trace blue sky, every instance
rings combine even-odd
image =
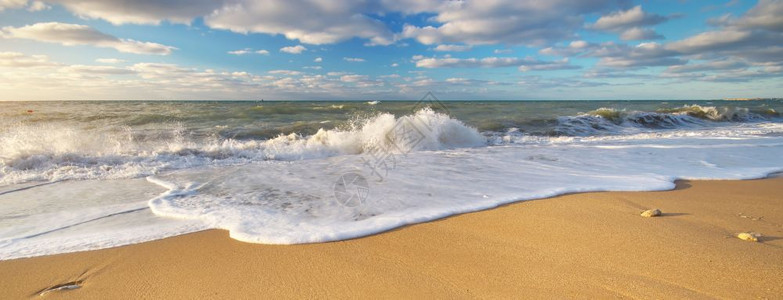
[[[0,100],[146,99],[151,100],[194,99],[242,100],[247,99],[416,99],[431,90],[444,99],[707,99],[741,97],[783,97],[783,0],[713,1],[673,0],[651,1],[593,0],[576,1],[452,0],[441,1],[279,0],[54,0],[50,1],[0,0],[0,95]]]

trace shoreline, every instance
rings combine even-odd
[[[31,297],[48,288],[75,282],[80,288],[51,291],[44,296],[71,297],[235,297],[270,294],[279,297],[357,297],[378,293],[389,297],[420,296],[453,297],[495,296],[601,297],[612,296],[643,298],[670,297],[774,297],[783,294],[775,279],[783,277],[783,213],[783,178],[771,174],[768,178],[751,180],[677,181],[675,190],[644,192],[595,192],[567,194],[549,198],[516,202],[489,209],[406,226],[369,236],[336,242],[280,246],[244,243],[229,238],[226,230],[209,230],[142,243],[105,249],[0,261],[0,276],[7,279],[0,286],[11,298]],[[733,236],[746,230],[764,234],[759,243],[743,241]],[[639,212],[659,207],[665,214],[657,218],[641,218]]]

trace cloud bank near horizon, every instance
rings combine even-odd
[[[627,0],[478,1],[240,0],[139,0],[52,0],[40,1],[10,0],[0,1],[0,14],[17,14],[23,22],[0,23],[0,40],[8,42],[0,50],[0,75],[7,84],[0,88],[0,100],[65,98],[70,99],[173,99],[277,99],[365,98],[408,99],[425,90],[435,90],[448,97],[461,99],[580,98],[702,98],[781,95],[783,87],[779,80],[783,72],[783,0],[735,1],[710,5],[638,2]],[[78,55],[63,55],[74,48],[82,52]],[[115,51],[117,57],[108,57],[107,50]]]

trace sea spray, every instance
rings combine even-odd
[[[179,123],[173,125],[169,131],[153,132],[135,131],[127,126],[96,132],[90,130],[46,125],[28,125],[18,124],[0,134],[0,141],[5,146],[0,149],[0,183],[18,183],[34,180],[97,179],[117,179],[151,175],[163,171],[211,165],[234,165],[269,160],[290,160],[313,159],[342,155],[358,154],[378,146],[405,152],[483,146],[488,141],[478,131],[453,118],[425,108],[413,114],[399,117],[387,113],[383,113],[350,122],[346,129],[319,129],[314,135],[306,136],[296,133],[285,134],[266,140],[246,140],[226,139],[215,137],[195,138]],[[423,132],[424,140],[414,145],[390,144],[407,138],[398,136],[414,130]]]
[[[604,190],[658,190],[674,188],[674,179],[738,179],[757,178],[782,169],[783,125],[779,116],[783,103],[774,101],[726,102],[711,101],[447,102],[449,116],[424,109],[413,112],[416,103],[387,101],[377,105],[355,102],[98,102],[0,102],[0,255],[2,259],[96,249],[152,240],[210,228],[225,228],[238,240],[262,243],[306,243],[358,237],[405,225],[528,199],[542,198],[564,193]],[[335,196],[336,181],[348,174],[365,178],[361,202],[347,205]],[[396,157],[395,168],[379,179],[366,164],[371,152],[380,149]]]

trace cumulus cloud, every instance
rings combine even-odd
[[[360,75],[352,74],[350,75],[344,75],[340,77],[340,80],[344,82],[357,82],[366,80],[370,77],[366,75]]]
[[[660,15],[647,13],[642,10],[642,6],[639,5],[625,11],[618,11],[601,17],[593,24],[588,27],[593,29],[610,31],[619,30],[623,30],[632,27],[651,26],[656,25],[668,20],[668,18]]]
[[[344,57],[343,60],[350,62],[365,62],[365,59],[361,58],[348,57]]]
[[[51,7],[40,1],[34,1],[30,3],[30,4],[27,8],[28,11],[35,12],[40,11],[47,10],[51,9]]]
[[[393,42],[393,35],[383,22],[373,18],[369,15],[378,10],[373,1],[349,0],[334,1],[280,0],[237,0],[224,6],[205,17],[205,23],[212,28],[228,30],[241,33],[252,33],[283,34],[287,39],[296,40],[308,44],[330,44],[356,37],[369,40],[370,44],[387,45]]]
[[[776,33],[760,31],[755,31],[728,29],[704,32],[682,40],[671,43],[667,46],[671,49],[687,54],[691,54],[746,48],[754,48],[768,46],[780,45],[783,40],[780,33]]]
[[[177,23],[190,23],[194,18],[206,15],[223,6],[230,1],[212,0],[168,0],[164,1],[154,0],[136,0],[132,1],[122,0],[46,0],[46,2],[59,4],[80,17],[92,19],[102,19],[116,25],[129,23],[136,24],[158,24],[162,21],[166,20]]]
[[[644,12],[640,4],[628,10],[622,11],[617,11],[601,17],[594,23],[586,26],[591,29],[619,33],[622,40],[640,40],[663,39],[664,37],[653,30],[645,27],[653,26],[664,22],[670,19],[669,17]]]
[[[101,66],[79,65],[72,65],[66,67],[59,70],[60,72],[69,73],[95,74],[102,75],[125,75],[134,74],[137,72],[135,70],[127,68],[122,68],[111,66]]]
[[[313,61],[317,63],[319,63],[323,61],[324,60],[320,57],[318,57],[313,60]]]
[[[226,53],[233,55],[245,55],[253,52],[251,48],[246,48],[244,49],[229,51]]]
[[[716,71],[721,71],[743,69],[749,67],[749,64],[745,62],[737,60],[731,60],[727,59],[725,60],[711,61],[709,62],[693,64],[672,66],[668,67],[665,71],[665,73],[689,73],[693,72]]]
[[[603,12],[611,8],[617,2],[609,0],[571,1],[567,0],[533,1],[443,1],[449,3],[434,7],[436,15],[431,19],[440,25],[420,27],[408,24],[403,27],[402,37],[415,39],[424,44],[461,43],[470,45],[491,44],[517,44],[537,46],[573,37],[575,32],[583,25],[583,14]]]
[[[254,50],[251,48],[246,48],[242,49],[230,51],[226,53],[233,55],[241,55],[252,54],[269,55],[269,51],[263,49],[259,50]]]
[[[27,39],[52,43],[57,43],[68,46],[81,45],[89,45],[106,48],[113,48],[121,52],[139,54],[146,54],[167,55],[177,48],[156,43],[137,41],[129,39],[122,39],[103,33],[85,25],[51,22],[47,23],[38,23],[21,27],[14,27],[8,26],[0,29],[0,36],[7,38]]]
[[[780,17],[783,15],[783,1],[777,0],[759,0],[756,6],[752,8],[740,18],[733,18],[729,16],[716,20],[711,20],[717,25],[732,27],[743,29],[753,29],[760,28],[772,31],[783,32],[783,18]]]
[[[76,15],[88,19],[101,19],[116,25],[125,24],[159,24],[164,21],[188,24],[195,18],[203,17],[206,25],[212,28],[244,33],[282,34],[289,39],[308,44],[330,44],[356,37],[369,40],[369,45],[388,45],[394,41],[394,34],[380,21],[372,16],[377,13],[382,13],[393,7],[398,7],[400,3],[389,1],[337,0],[333,1],[293,0],[149,0],[48,0],[45,2],[61,5]],[[7,8],[20,8],[25,6],[28,0],[0,0],[0,10]],[[412,5],[411,7],[426,8],[421,5]]]
[[[604,66],[622,68],[656,66],[669,66],[683,64],[688,60],[677,57],[677,52],[667,49],[663,45],[652,42],[650,43],[642,43],[632,47],[621,45],[614,46],[610,45],[604,45],[593,52],[592,55],[602,57],[597,64],[599,66]]]
[[[423,58],[415,59],[417,67],[424,68],[488,68],[511,67],[518,67],[520,71],[543,70],[552,70],[575,69],[580,67],[569,64],[567,59],[556,61],[543,61],[528,57],[527,58],[507,57],[488,57],[479,59],[477,58],[455,58],[447,57],[445,58]]]
[[[769,73],[777,72],[776,66],[783,65],[783,32],[777,30],[775,12],[783,6],[783,1],[759,1],[757,5],[741,16],[724,18],[719,22],[712,20],[719,28],[690,36],[683,39],[667,43],[641,43],[635,46],[620,44],[612,42],[594,43],[583,41],[574,41],[569,44],[543,48],[538,52],[542,54],[569,57],[593,57],[600,58],[597,67],[616,68],[636,68],[656,66],[667,66],[666,76],[672,77],[674,73],[701,72],[710,72],[705,68],[709,66],[713,67],[712,71],[718,71],[717,66],[726,66],[726,61],[747,63],[748,67],[760,68]],[[661,18],[656,18],[640,17],[638,13],[635,18],[626,18],[626,23],[634,25],[658,22]],[[610,28],[623,22],[615,21],[608,23],[602,23],[603,28]],[[687,64],[690,60],[703,61],[698,64]],[[760,74],[757,72],[743,72],[747,75]]]
[[[28,1],[26,0],[0,0],[0,11],[2,11],[6,9],[15,9],[22,8],[26,6]]]
[[[279,75],[294,76],[302,74],[301,72],[292,70],[273,70],[266,72],[270,74]]]
[[[96,62],[106,64],[117,64],[125,62],[125,61],[121,59],[111,58],[99,58],[95,60]]]
[[[281,52],[292,54],[301,54],[302,52],[307,50],[307,48],[301,45],[297,45],[295,46],[290,46],[284,47],[279,50]]]
[[[24,68],[37,67],[41,67],[54,66],[59,65],[49,60],[48,56],[44,55],[26,55],[22,53],[16,52],[0,52],[0,67]]]
[[[573,37],[584,22],[583,15],[606,12],[625,0],[595,0],[573,1],[568,0],[530,1],[501,0],[485,2],[465,1],[435,1],[344,0],[326,1],[304,0],[146,0],[131,1],[121,0],[49,0],[45,2],[61,5],[78,16],[91,19],[102,19],[115,24],[158,24],[163,21],[179,23],[190,23],[193,19],[202,17],[207,27],[242,33],[259,33],[278,35],[307,44],[331,44],[354,38],[367,40],[367,45],[388,45],[401,38],[413,38],[425,44],[459,43],[468,45],[501,43],[507,44],[539,45]],[[396,34],[376,16],[399,12],[404,15],[431,14],[434,25],[422,27],[406,24],[402,33]],[[21,0],[1,0],[7,2],[21,2]]]
[[[471,46],[463,45],[454,45],[442,44],[444,45],[439,45],[433,49],[436,51],[445,52],[462,52],[471,50],[472,48]]]
[[[69,65],[51,62],[46,56],[28,55],[15,52],[0,52],[0,82],[0,100],[63,99],[153,99],[256,99],[260,97],[280,99],[333,99],[337,97],[346,99],[393,98],[400,99],[403,95],[399,77],[373,77],[368,75],[339,72],[331,73],[332,76],[312,74],[291,70],[275,70],[261,74],[238,70],[217,70],[163,63],[137,63],[127,67],[98,65]]]
[[[625,68],[635,68],[653,66],[667,66],[683,64],[689,60],[679,57],[680,53],[667,47],[666,45],[653,42],[643,43],[633,46],[625,44],[620,44],[612,42],[594,43],[578,40],[570,43],[566,46],[552,47],[542,49],[538,52],[547,55],[589,57],[600,58],[597,64],[600,67]]]

